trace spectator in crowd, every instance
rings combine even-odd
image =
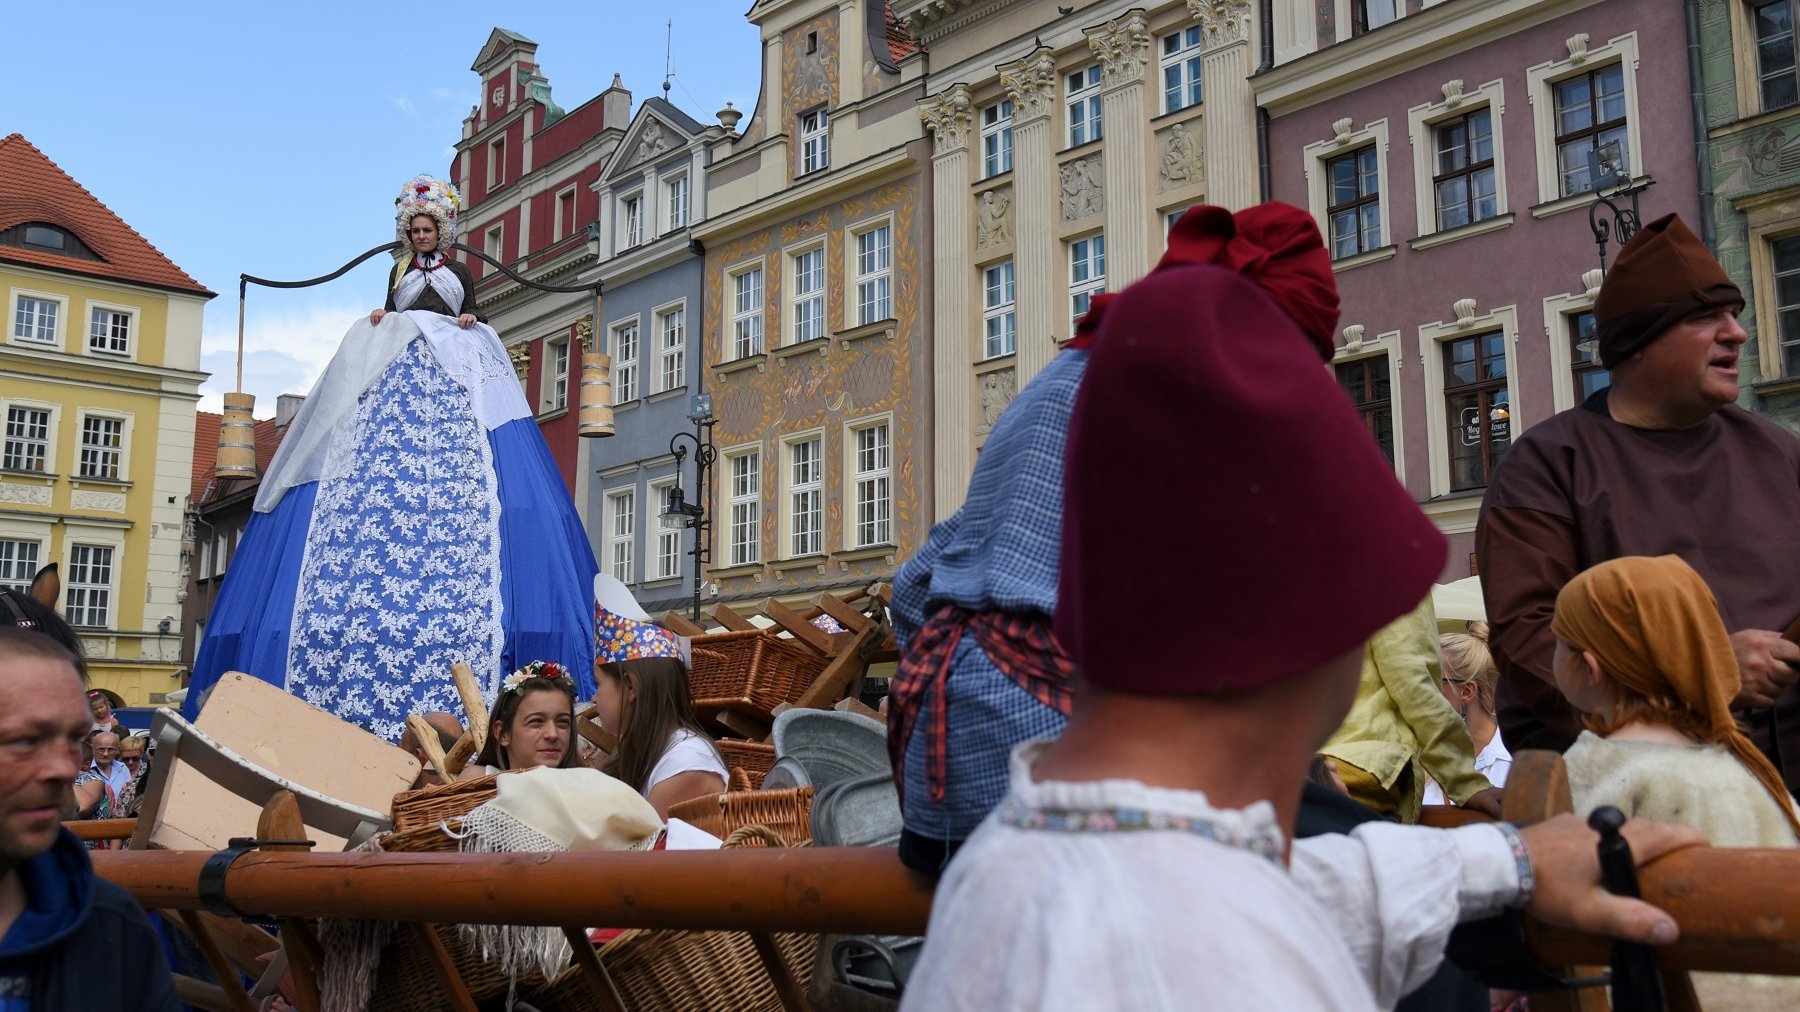
[[[92,723],[73,656],[46,636],[0,625],[0,740],[9,744],[0,750],[0,1007],[10,1010],[174,1010],[179,1007],[160,941],[136,902],[121,888],[96,876],[79,840],[61,827],[61,803],[73,786],[81,742]]]
[[[107,731],[123,737],[127,734],[126,730],[113,714],[109,697],[101,690],[90,690],[87,695],[89,708],[93,718],[93,731]]]
[[[130,775],[129,783],[119,793],[118,809],[120,817],[137,817],[150,768],[148,758],[147,737],[133,735],[121,740],[119,762],[124,765]]]
[[[1499,734],[1496,719],[1496,692],[1498,673],[1487,645],[1488,623],[1470,622],[1468,632],[1443,634],[1440,639],[1443,673],[1441,682],[1442,693],[1463,721],[1475,749],[1474,768],[1497,788],[1504,788],[1512,759]],[[1427,785],[1424,804],[1443,805],[1449,801],[1435,781]]]

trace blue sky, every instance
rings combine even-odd
[[[416,172],[444,173],[480,83],[469,67],[493,28],[505,27],[539,42],[537,59],[559,105],[569,110],[595,96],[619,73],[637,104],[662,92],[666,23],[673,21],[673,102],[705,123],[728,99],[747,114],[757,98],[760,69],[759,31],[742,17],[750,0],[696,0],[397,4],[365,2],[135,4],[30,0],[6,5],[7,60],[0,95],[0,135],[19,131],[218,297],[207,306],[202,367],[214,374],[200,406],[213,411],[234,380],[238,274],[297,280],[330,272],[355,255],[392,238],[391,199]],[[258,396],[257,415],[272,415],[276,394],[308,390],[356,314],[381,304],[385,270],[378,257],[332,283],[304,290],[249,289],[245,388]]]

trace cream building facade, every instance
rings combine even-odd
[[[894,0],[893,9],[928,53],[930,72],[919,112],[934,141],[930,179],[933,213],[934,517],[941,520],[959,508],[979,449],[1002,410],[1071,336],[1093,293],[1121,288],[1146,274],[1162,253],[1168,226],[1183,210],[1203,202],[1239,209],[1259,200],[1258,119],[1248,79],[1257,66],[1258,44],[1253,5],[1246,0],[1185,0],[1177,3],[1118,0],[1060,5],[1054,0]]]

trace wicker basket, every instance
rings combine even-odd
[[[706,634],[694,638],[689,684],[696,709],[705,717],[722,710],[734,710],[768,721],[772,710],[783,703],[796,703],[829,664],[829,660],[763,630]]]
[[[758,789],[777,759],[773,745],[727,738],[720,738],[715,743],[731,775],[731,782],[735,785],[739,780],[737,774],[744,773],[745,789]]]
[[[782,1012],[784,1007],[747,932],[661,929],[637,929],[624,932],[600,948],[601,962],[631,1012],[688,1012],[695,1009],[746,1010],[750,1012]],[[564,970],[549,986],[520,995],[540,1008],[571,1012],[602,1009],[579,965]],[[819,935],[785,932],[772,936],[787,968],[803,992],[808,987],[814,971]],[[783,835],[762,826],[745,826],[726,837],[725,848],[784,846]]]
[[[497,793],[497,773],[466,781],[457,781],[419,790],[402,792],[394,796],[391,813],[396,834],[426,826],[435,826],[443,820],[464,815],[495,797]]]
[[[671,818],[679,818],[722,839],[745,826],[759,825],[767,827],[793,843],[811,842],[810,819],[814,790],[809,786],[791,789],[738,791],[698,798],[672,805],[667,812]]]

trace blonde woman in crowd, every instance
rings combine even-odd
[[[1441,692],[1466,725],[1475,751],[1474,767],[1495,787],[1504,787],[1513,759],[1498,734],[1495,696],[1498,672],[1488,646],[1488,625],[1484,621],[1469,622],[1468,632],[1444,634],[1439,638],[1442,661]],[[1424,804],[1447,805],[1442,789],[1433,781],[1425,787]]]

